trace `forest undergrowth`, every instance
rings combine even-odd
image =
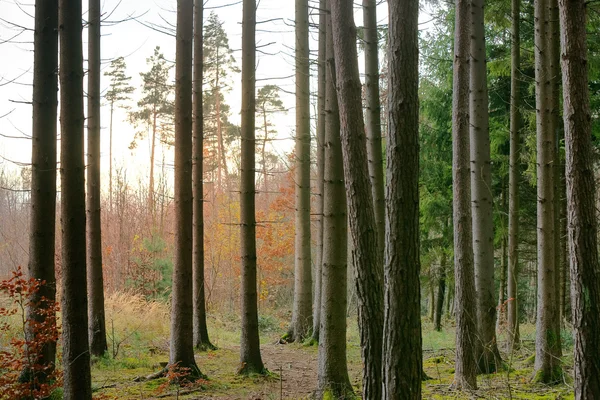
[[[264,362],[270,373],[266,376],[241,377],[236,374],[239,361],[239,315],[233,310],[210,311],[208,322],[212,342],[218,350],[196,353],[197,364],[207,378],[188,385],[170,385],[166,378],[147,380],[143,379],[165,366],[169,358],[169,305],[162,301],[153,301],[127,293],[115,293],[106,298],[106,317],[109,353],[105,356],[93,359],[92,372],[94,399],[308,399],[316,387],[318,346],[309,344],[279,344],[281,335],[285,332],[291,316],[286,312],[262,309],[259,323],[261,334],[261,350]],[[478,377],[479,390],[471,392],[457,392],[451,388],[454,372],[454,334],[453,321],[445,320],[443,332],[435,332],[429,320],[423,319],[424,370],[430,380],[423,382],[423,399],[570,399],[574,397],[570,377],[573,361],[571,354],[572,340],[569,334],[563,332],[565,379],[561,385],[549,386],[532,384],[535,326],[530,324],[521,324],[521,347],[510,355],[504,350],[505,369],[497,373]],[[348,364],[351,380],[356,392],[360,393],[362,363],[360,356],[359,335],[355,315],[348,318]],[[9,322],[11,329],[0,332],[0,351],[10,351],[10,340],[21,336],[18,311],[0,323]],[[51,399],[63,398],[60,388]],[[500,333],[501,349],[505,337]]]

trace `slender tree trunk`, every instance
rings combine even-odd
[[[560,102],[559,98],[560,82],[560,40],[559,23],[558,0],[549,0],[549,34],[547,35],[550,82],[550,112],[549,127],[554,137],[554,149],[552,170],[554,182],[554,256],[555,262],[554,279],[554,329],[558,336],[555,351],[555,355],[559,360],[562,355],[562,347],[560,334],[561,328],[560,289],[561,259],[561,208],[562,200],[565,194],[561,193],[562,186],[561,181],[564,174],[564,169],[561,165],[560,148],[560,143],[563,132],[563,127],[560,120]]]
[[[326,50],[326,36],[327,16],[326,11],[327,7],[326,0],[319,0],[319,37],[318,60],[318,105],[317,103],[318,117],[316,138],[317,144],[317,200],[316,205],[317,223],[315,283],[314,288],[313,313],[313,331],[312,336],[314,340],[319,340],[320,332],[320,324],[322,273],[324,222],[323,208],[324,206],[324,187],[326,118],[326,89],[327,85]],[[338,122],[338,132],[339,130],[339,121]],[[337,118],[339,119],[339,112]]]
[[[475,389],[477,385],[476,377],[477,369],[475,344],[478,337],[476,319],[475,287],[472,233],[471,195],[469,133],[469,59],[470,11],[469,0],[455,0],[455,22],[453,96],[453,209],[455,266],[456,362],[454,387],[458,389]]]
[[[508,349],[511,351],[519,346],[518,287],[518,274],[519,268],[518,264],[519,212],[520,151],[520,135],[521,117],[519,108],[520,104],[520,27],[520,12],[521,0],[512,0],[511,19],[512,17],[511,30],[511,93],[510,116],[510,130],[509,141],[510,145],[509,166],[509,195],[508,260],[507,283],[507,317]]]
[[[555,289],[555,279],[556,263],[554,249],[555,241],[554,188],[554,172],[555,140],[554,126],[551,122],[552,94],[552,80],[550,64],[551,47],[546,36],[551,35],[550,22],[550,0],[535,0],[535,64],[536,86],[537,162],[537,256],[538,263],[537,288],[536,351],[534,374],[534,381],[546,383],[556,382],[562,377],[560,363],[560,359],[556,357],[561,333],[556,331],[555,316],[558,307]]]
[[[189,368],[189,376],[201,375],[194,358],[193,323],[193,213],[192,170],[192,131],[193,123],[192,90],[192,78],[193,0],[177,0],[175,95],[175,163],[174,189],[175,205],[175,260],[173,274],[171,317],[171,335],[169,364],[171,368]]]
[[[205,287],[204,240],[204,201],[203,178],[203,163],[204,135],[203,126],[204,122],[203,111],[203,93],[202,89],[203,77],[203,0],[195,0],[194,7],[194,34],[193,85],[193,155],[194,159],[193,168],[193,258],[193,318],[194,348],[202,350],[215,349],[210,341],[208,333],[206,314]]]
[[[103,274],[102,265],[101,203],[100,158],[100,110],[101,102],[100,69],[101,65],[100,52],[100,0],[89,0],[88,45],[88,80],[87,103],[88,110],[87,121],[87,149],[88,153],[87,178],[87,270],[88,306],[88,331],[91,355],[101,356],[108,350],[107,346],[105,322]]]
[[[444,300],[446,291],[446,276],[447,278],[446,270],[447,258],[445,251],[443,251],[440,260],[440,271],[438,283],[438,288],[436,302],[436,308],[434,322],[434,329],[440,333],[442,329],[441,319],[442,321]]]
[[[37,305],[43,309],[38,309],[34,306],[27,309],[27,319],[46,324],[46,318],[51,317],[42,307],[48,307],[56,301],[55,256],[56,199],[57,124],[58,58],[58,0],[36,0],[35,9],[35,20],[33,81],[32,112],[33,116],[32,141],[31,210],[29,240],[29,257],[28,270],[30,278],[46,282],[32,298],[30,304]],[[48,368],[45,373],[31,376],[35,371],[24,371],[20,379],[30,381],[36,379],[43,384],[47,375],[53,373],[56,360],[56,341],[49,341],[34,364]],[[34,338],[38,330],[29,323],[26,334],[28,338]],[[42,297],[48,300],[41,303]]]
[[[588,65],[586,31],[586,2],[582,0],[559,0],[562,51],[561,52],[566,148],[566,165],[570,264],[571,268],[571,298],[574,332],[575,398],[579,400],[600,398],[600,284],[597,239],[597,214],[595,208],[595,195],[594,166],[591,141],[592,136],[590,103],[588,88]]]
[[[241,187],[240,191],[241,225],[242,291],[241,307],[242,319],[240,373],[244,374],[257,373],[264,373],[265,369],[261,358],[258,327],[256,262],[257,258],[256,253],[255,182],[255,91],[256,79],[255,75],[256,59],[255,31],[256,27],[256,0],[243,0],[242,46],[242,102],[241,125]]]
[[[501,359],[497,346],[495,329],[496,315],[496,300],[494,282],[494,237],[492,207],[490,147],[487,78],[484,21],[484,0],[471,0],[471,37],[470,48],[471,52],[470,69],[470,130],[471,178],[473,244],[479,339],[477,344],[478,352],[478,370],[482,373],[491,373],[496,371]]]
[[[148,200],[148,207],[150,210],[153,226],[154,224],[155,214],[155,207],[154,184],[154,173],[156,140],[157,122],[157,116],[158,112],[156,109],[156,105],[154,105],[152,113],[153,117],[152,132],[151,144],[150,165],[149,177]],[[152,227],[154,230],[154,226]]]
[[[379,85],[379,48],[376,4],[376,0],[363,0],[364,38],[365,66],[365,92],[366,106],[365,119],[367,139],[367,151],[369,170],[374,206],[380,254],[382,261],[384,256],[385,230],[385,206],[384,179],[382,153],[381,112]]]
[[[507,240],[505,236],[501,240],[501,266],[499,287],[498,300],[498,307],[497,305],[498,312],[496,322],[496,332],[498,332],[503,325],[505,321],[506,317],[504,303],[505,305],[505,299],[507,264]]]
[[[84,148],[83,74],[82,31],[82,2],[75,0],[59,0],[60,57],[61,147],[61,215],[62,237],[62,316],[63,399],[68,400],[86,400],[92,398],[91,387],[90,356],[87,329],[88,325],[86,279],[86,244],[85,181]]]
[[[420,256],[419,201],[419,111],[418,88],[419,77],[418,66],[418,24],[419,0],[392,0],[388,2],[389,12],[389,81],[388,108],[389,122],[387,144],[386,224],[385,261],[384,265],[385,285],[383,351],[383,399],[421,399],[422,373],[422,348],[420,306]]]
[[[340,125],[338,105],[333,79],[327,79],[326,90],[326,104],[324,108],[327,114],[324,147],[325,151],[324,160],[323,224],[324,234],[322,268],[322,295],[321,328],[319,341],[318,380],[318,398],[350,399],[354,397],[348,373],[346,353],[346,325],[347,285],[348,255],[347,248],[348,244],[346,194],[344,184],[343,160],[340,137]],[[333,78],[334,69],[333,39],[331,33],[331,18],[327,18],[326,38],[327,46],[326,54],[329,66],[329,76]]]
[[[436,283],[435,280],[435,276],[433,273],[432,268],[433,270],[433,264],[430,268],[429,279],[429,292],[428,309],[429,307],[428,313],[428,317],[430,321],[430,322],[434,322],[435,306],[435,287]]]
[[[335,71],[337,94],[340,112],[341,134],[345,182],[348,205],[356,288],[357,287],[359,324],[363,362],[363,399],[382,399],[383,298],[383,269],[380,261],[376,222],[368,172],[366,142],[362,109],[361,92],[356,44],[356,30],[353,17],[353,3],[343,0],[331,0],[332,33],[334,46]]]
[[[308,0],[295,0],[295,24],[296,46],[295,52],[296,74],[296,141],[295,154],[296,158],[295,177],[296,186],[295,193],[296,212],[295,231],[295,277],[293,311],[289,335],[292,341],[301,341],[309,334],[312,327],[312,299],[310,209],[310,101],[309,80],[310,76],[309,61],[309,45]]]
[[[112,155],[113,147],[113,126],[114,104],[113,100],[110,105],[110,114],[109,137],[109,209],[112,215],[113,205],[113,193],[112,182],[113,160],[113,153]]]

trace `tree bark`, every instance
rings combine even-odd
[[[241,307],[242,317],[242,327],[240,351],[241,355],[239,372],[243,374],[258,373],[265,373],[260,351],[258,324],[257,297],[257,280],[256,276],[257,264],[256,248],[255,187],[255,91],[256,79],[255,75],[256,59],[255,31],[256,27],[256,0],[243,0],[242,42],[242,101],[241,124],[241,184],[240,193],[241,227],[242,291]]]
[[[506,244],[507,240],[505,236],[501,240],[501,266],[499,287],[498,300],[498,304],[497,308],[498,310],[496,322],[496,332],[498,332],[505,322],[506,315],[504,306],[505,302],[506,279],[507,267],[507,246]]]
[[[86,277],[86,244],[85,181],[84,148],[83,73],[82,32],[82,2],[75,0],[59,0],[60,57],[61,145],[61,214],[62,236],[62,283],[63,387],[63,399],[84,400],[92,399],[89,344],[87,331],[88,327]]]
[[[595,208],[595,193],[594,166],[591,141],[591,116],[588,86],[588,68],[586,30],[586,2],[582,0],[559,0],[562,51],[561,52],[564,116],[566,144],[566,167],[568,218],[568,235],[571,272],[571,298],[574,333],[574,383],[576,399],[587,399],[600,398],[600,285],[598,273],[597,222],[597,214]]]
[[[108,350],[106,337],[102,253],[101,212],[101,184],[100,175],[101,159],[100,118],[101,98],[100,75],[101,62],[100,53],[100,20],[101,6],[99,0],[89,0],[88,37],[88,77],[87,106],[88,110],[87,121],[87,185],[87,276],[88,302],[88,331],[91,356],[102,356]]]
[[[385,285],[383,351],[383,399],[420,399],[422,382],[422,349],[420,303],[420,243],[419,214],[419,108],[418,89],[419,85],[418,24],[419,0],[392,0],[388,2],[389,12],[389,79],[388,112],[389,119],[387,144],[386,225],[385,260],[384,267]]]
[[[348,225],[342,151],[340,137],[340,125],[338,105],[333,77],[334,69],[333,39],[331,33],[331,18],[327,18],[326,37],[326,54],[330,79],[326,79],[326,130],[324,146],[325,150],[324,202],[323,214],[324,232],[322,271],[322,295],[321,328],[319,342],[318,381],[317,396],[321,398],[349,399],[354,398],[347,367],[346,342],[347,272],[348,268],[347,257]]]
[[[472,213],[473,233],[473,244],[477,306],[477,315],[479,335],[477,346],[478,350],[478,370],[482,373],[493,373],[502,362],[497,346],[495,329],[496,317],[496,300],[494,282],[494,237],[492,208],[493,196],[491,192],[491,176],[489,120],[486,59],[484,17],[484,0],[471,0],[471,35],[470,48],[471,52],[470,69],[470,137]]]
[[[446,270],[447,258],[445,251],[443,251],[440,260],[440,271],[438,283],[438,287],[436,303],[436,308],[434,322],[434,329],[439,332],[441,332],[442,328],[441,322],[443,314],[443,308],[446,289],[446,279],[447,275]]]
[[[551,47],[546,36],[551,35],[550,18],[550,0],[536,0],[534,5],[535,19],[535,62],[536,96],[537,154],[537,255],[538,264],[537,287],[536,350],[534,373],[534,381],[553,384],[562,378],[560,362],[557,352],[559,348],[560,334],[556,329],[555,319],[558,305],[555,290],[555,279],[556,263],[554,250],[555,240],[555,226],[554,203],[555,189],[554,185],[555,137],[554,126],[551,122],[552,94],[552,78],[550,64]]]
[[[318,114],[317,130],[316,134],[317,148],[317,200],[316,205],[317,223],[315,283],[314,288],[313,313],[313,327],[312,338],[319,341],[320,331],[321,294],[322,288],[322,268],[324,232],[324,217],[323,213],[324,201],[324,188],[326,117],[326,92],[327,82],[326,51],[326,25],[327,10],[326,0],[320,0],[319,5],[319,34],[318,63],[318,102],[317,106]]]
[[[175,260],[173,272],[171,319],[171,333],[169,367],[174,368],[189,368],[188,374],[193,377],[201,375],[194,358],[193,327],[193,223],[192,219],[193,209],[192,176],[192,62],[193,22],[193,0],[177,0],[176,52],[175,93],[175,167],[174,186],[175,208]]]
[[[309,84],[310,74],[309,63],[310,59],[309,46],[308,0],[295,0],[295,26],[296,44],[295,48],[296,98],[296,141],[295,154],[296,158],[295,177],[296,186],[295,193],[296,198],[295,245],[295,277],[293,311],[289,335],[291,341],[302,341],[309,334],[312,327],[312,290],[311,267],[310,196],[311,185],[310,180],[310,97]]]
[[[383,263],[385,236],[385,198],[382,147],[381,114],[379,75],[379,47],[376,4],[376,0],[363,0],[365,76],[365,98],[366,102],[365,123],[367,138],[367,151],[369,170],[376,222],[380,255]]]
[[[458,389],[475,389],[477,385],[476,377],[477,369],[475,344],[477,340],[474,265],[472,243],[472,219],[470,193],[471,195],[469,133],[469,61],[470,9],[468,0],[455,0],[455,19],[453,89],[453,216],[454,229],[456,326],[456,361],[454,387]]]
[[[341,135],[344,169],[344,173],[353,251],[353,259],[358,300],[358,313],[363,363],[363,399],[382,399],[383,287],[383,269],[380,261],[376,222],[368,172],[366,142],[362,109],[361,92],[356,44],[356,28],[354,24],[352,3],[344,0],[330,0],[333,35],[336,85],[340,113]]]
[[[55,254],[56,198],[57,127],[58,55],[58,0],[37,0],[35,6],[35,20],[32,113],[33,114],[32,139],[31,211],[30,220],[28,273],[30,278],[46,282],[32,298],[30,304],[47,307],[56,302]],[[45,373],[37,376],[41,384],[45,381],[45,376],[53,372],[56,359],[56,341],[44,345],[40,358],[35,361],[36,365],[48,367]],[[44,323],[47,316],[45,310],[31,307],[27,310],[28,320]],[[36,332],[34,326],[28,325],[26,334],[30,338],[35,336]],[[33,371],[23,371],[28,381]],[[47,302],[41,302],[41,298],[46,298]]]
[[[203,7],[203,0],[195,0],[194,7],[194,35],[193,84],[193,185],[193,300],[193,318],[194,348],[201,350],[215,349],[209,338],[206,317],[204,247],[204,201],[203,178],[203,165],[204,135],[203,126],[204,122],[203,111]]]
[[[511,91],[509,144],[510,148],[509,163],[509,200],[508,255],[507,288],[507,318],[508,348],[510,352],[519,346],[518,288],[519,254],[518,250],[519,230],[519,192],[520,170],[520,129],[521,125],[520,104],[520,40],[520,16],[521,0],[512,0],[511,16],[512,20],[511,27]]]

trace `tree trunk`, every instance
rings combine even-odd
[[[354,24],[352,3],[344,0],[330,0],[333,36],[336,84],[340,115],[344,173],[353,251],[353,259],[358,300],[359,326],[364,367],[363,372],[363,399],[382,399],[383,291],[383,269],[380,261],[376,223],[367,162],[366,141],[362,109],[361,92],[356,44],[356,28]]]
[[[569,248],[571,271],[571,298],[574,333],[574,376],[575,398],[579,400],[600,398],[600,285],[598,273],[599,269],[596,224],[594,166],[591,139],[592,135],[590,103],[588,88],[588,65],[586,31],[586,2],[582,0],[559,0],[562,51],[561,52],[566,148],[566,165],[569,239]]]
[[[241,185],[240,192],[241,226],[242,291],[241,307],[242,319],[240,373],[244,374],[257,373],[261,374],[265,372],[260,352],[257,304],[257,283],[256,272],[257,268],[256,243],[255,191],[255,91],[256,79],[255,75],[256,59],[255,31],[256,27],[256,0],[243,0],[242,42],[242,101],[241,124]]]
[[[560,145],[563,128],[560,119],[560,102],[559,98],[560,82],[560,42],[558,0],[549,0],[549,33],[546,38],[548,45],[548,54],[550,81],[550,111],[549,128],[554,137],[554,150],[552,170],[554,182],[554,258],[555,262],[554,279],[554,297],[555,301],[553,322],[555,331],[558,336],[555,352],[555,357],[562,358],[562,347],[560,335],[561,328],[560,289],[561,259],[561,206],[564,195],[561,191],[561,181],[565,171],[561,166]]]
[[[488,98],[484,19],[484,0],[472,0],[471,5],[471,37],[470,48],[471,52],[470,69],[470,131],[471,181],[473,237],[473,244],[477,306],[477,316],[479,335],[477,346],[478,350],[478,370],[482,373],[494,373],[502,362],[497,346],[495,329],[496,317],[496,300],[494,282],[494,237],[492,208],[490,147]]]
[[[177,5],[175,95],[175,174],[174,178],[175,216],[175,261],[173,271],[170,355],[169,364],[171,368],[190,368],[187,372],[191,377],[201,375],[194,357],[193,324],[193,237],[192,148],[192,53],[193,31],[193,0],[178,0]]]
[[[153,117],[152,130],[151,146],[150,163],[149,179],[148,196],[148,206],[152,219],[152,224],[154,225],[155,219],[154,177],[155,153],[155,148],[157,124],[157,116],[158,112],[156,109],[156,105],[153,105],[153,109],[152,113]],[[151,229],[155,229],[153,225]]]
[[[440,271],[438,283],[438,288],[436,306],[435,316],[434,321],[434,329],[439,332],[441,332],[442,328],[441,322],[443,313],[443,307],[446,289],[446,266],[447,260],[445,251],[443,251],[441,256],[440,263]]]
[[[499,287],[498,300],[498,304],[497,308],[498,310],[496,322],[496,332],[498,332],[504,324],[506,319],[505,308],[505,295],[506,283],[507,261],[507,252],[506,237],[501,238],[501,266]]]
[[[100,116],[101,98],[100,75],[101,60],[100,55],[100,0],[89,0],[88,42],[88,78],[87,105],[88,109],[87,122],[87,149],[88,153],[87,174],[87,258],[88,319],[88,331],[91,356],[102,356],[107,350],[105,321],[102,252],[101,213],[101,191],[100,168],[101,164],[100,129]]]
[[[469,61],[470,9],[468,0],[455,0],[455,24],[453,90],[453,207],[455,270],[456,360],[454,387],[458,389],[473,389],[477,387],[476,377],[477,369],[475,344],[478,336],[476,321],[475,287],[472,233],[471,195],[469,133]]]
[[[383,365],[383,398],[390,400],[399,398],[420,399],[422,382],[422,348],[420,306],[420,256],[419,201],[419,111],[418,88],[419,76],[418,35],[419,0],[392,0],[388,2],[389,12],[389,81],[388,110],[389,120],[387,144],[386,224],[385,261],[384,267],[385,281]]]
[[[521,117],[519,108],[520,104],[520,16],[521,0],[512,0],[511,17],[512,15],[511,34],[512,41],[511,48],[511,93],[510,116],[510,130],[509,141],[510,145],[509,166],[509,195],[508,260],[507,283],[507,318],[508,347],[509,351],[519,347],[518,287],[518,268],[519,206],[520,156],[520,135]]]
[[[203,126],[204,122],[203,111],[203,93],[202,89],[203,77],[203,0],[195,0],[194,9],[194,33],[193,86],[193,168],[193,282],[193,318],[194,348],[201,350],[215,349],[209,339],[206,316],[204,255],[204,201],[203,178],[203,163],[204,135]]]
[[[560,363],[560,359],[556,357],[561,333],[556,331],[555,316],[558,305],[555,290],[555,273],[556,263],[554,249],[555,220],[554,211],[554,177],[555,135],[551,121],[552,99],[550,57],[551,50],[546,35],[551,35],[550,22],[550,0],[535,0],[535,64],[536,86],[537,162],[537,256],[538,264],[537,287],[536,350],[534,373],[534,381],[548,383],[556,382],[562,378]]]
[[[56,199],[57,129],[57,99],[58,83],[57,79],[58,61],[58,0],[37,0],[35,7],[35,20],[33,82],[32,112],[33,116],[32,138],[31,212],[30,219],[28,272],[30,278],[46,282],[31,298],[30,304],[45,307],[52,305],[56,300],[55,255]],[[30,376],[36,371],[23,371],[23,379],[37,378],[40,383],[45,383],[45,377],[53,372],[56,359],[56,341],[51,341],[45,345],[40,356],[34,363],[48,368],[44,375]],[[34,306],[27,309],[27,318],[41,324],[50,316],[44,309],[38,309]],[[27,338],[35,337],[37,331],[33,325],[27,325]],[[46,298],[47,302],[41,302],[41,298]]]
[[[317,200],[316,204],[317,224],[315,278],[313,308],[313,331],[312,336],[314,340],[319,340],[320,332],[321,295],[322,277],[322,271],[321,273],[323,254],[324,218],[323,212],[324,202],[324,179],[326,115],[326,92],[327,82],[326,53],[326,16],[326,0],[320,0],[319,5],[319,37],[318,60],[318,105],[317,103],[318,117],[316,138],[317,144]],[[339,113],[337,114],[338,126],[337,130],[339,136]]]
[[[113,191],[112,182],[113,160],[112,152],[113,150],[113,125],[114,105],[114,101],[111,101],[110,106],[110,112],[109,135],[109,209],[112,215],[113,205]]]
[[[295,0],[295,22],[296,48],[295,52],[296,74],[296,141],[295,154],[296,158],[295,177],[296,186],[295,257],[295,277],[293,311],[289,335],[291,340],[300,342],[309,334],[312,327],[312,291],[311,268],[310,197],[310,101],[309,80],[310,76],[309,61],[309,45],[308,0]]]
[[[62,237],[62,316],[63,399],[84,400],[92,399],[89,344],[87,331],[88,327],[86,277],[86,236],[84,136],[83,87],[82,21],[82,2],[75,0],[59,0],[60,57],[61,147],[61,215]]]
[[[342,152],[340,137],[340,123],[338,106],[334,83],[335,79],[326,79],[326,134],[324,143],[325,155],[323,220],[324,238],[323,246],[321,331],[319,340],[318,385],[317,393],[319,398],[349,399],[354,398],[347,367],[346,344],[347,272],[348,271],[347,254],[348,237],[347,226],[347,213]],[[329,76],[332,78],[335,73],[334,66],[333,42],[331,26],[331,18],[327,18],[327,46],[326,55],[329,66]]]
[[[365,94],[366,106],[365,119],[367,139],[367,155],[376,222],[380,255],[383,263],[385,236],[385,207],[384,180],[382,153],[381,112],[379,85],[379,48],[376,5],[376,0],[363,0],[365,71]]]

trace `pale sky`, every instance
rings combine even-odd
[[[145,26],[149,24],[165,25],[164,20],[175,23],[175,0],[118,0],[102,0],[103,15],[111,14],[102,29],[102,57],[104,71],[115,57],[124,56],[127,64],[127,74],[132,76],[132,84],[136,89],[131,107],[140,96],[141,81],[139,73],[147,70],[146,60],[152,53],[155,46],[159,45],[168,60],[175,60],[175,38],[154,31]],[[3,60],[0,64],[0,118],[0,135],[21,137],[31,135],[31,106],[25,103],[31,100],[31,91],[33,54],[32,49],[34,0],[0,0],[0,52]],[[289,93],[280,93],[285,106],[289,109],[288,113],[277,118],[275,124],[280,138],[290,138],[294,133],[294,64],[293,57],[294,37],[293,24],[295,3],[291,0],[260,0],[257,11],[257,20],[270,22],[257,25],[257,46],[273,43],[261,48],[257,55],[257,89],[266,84],[276,84]],[[132,152],[128,148],[136,129],[125,122],[126,113],[118,110],[115,114],[113,153],[114,166],[125,165],[131,178],[133,170],[142,180],[148,174],[149,147],[147,143],[139,143],[138,148]],[[241,63],[241,28],[242,6],[235,0],[208,0],[205,4],[205,19],[213,9],[222,20],[239,67]],[[0,162],[11,169],[14,165],[11,161],[30,163],[31,145],[30,140],[0,137]],[[240,74],[232,74],[231,79],[233,89],[226,97],[226,101],[231,107],[231,121],[239,124],[239,112],[241,103]],[[108,142],[109,108],[104,106],[102,110],[102,173],[108,175]],[[293,141],[277,141],[278,152],[282,155],[293,148]],[[383,2],[378,8],[379,23],[386,23],[387,3]],[[356,5],[356,25],[362,25],[362,12]],[[131,16],[138,16],[139,21],[128,21],[115,24],[111,22],[124,20]],[[312,34],[311,50],[317,50],[316,34]],[[84,59],[86,53],[87,31],[84,29]],[[318,18],[316,9],[310,20],[317,24]],[[108,86],[108,79],[102,77],[103,90]],[[23,30],[11,24],[30,29],[18,34]]]

